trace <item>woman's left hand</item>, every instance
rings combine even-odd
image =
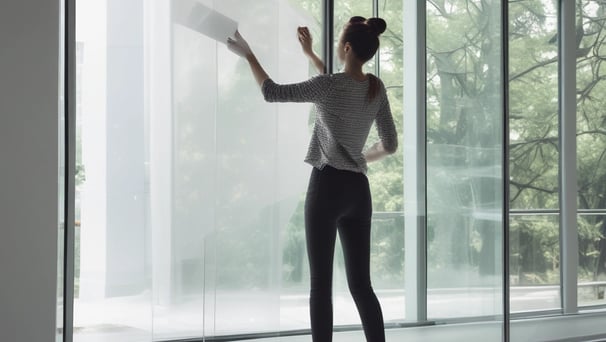
[[[312,46],[313,40],[312,36],[308,28],[306,27],[298,27],[297,30],[297,36],[300,43],[302,47],[303,52],[307,55],[311,55],[313,52]]]
[[[237,30],[235,34],[235,39],[228,37],[227,45],[230,50],[236,54],[242,57],[247,57],[253,54],[250,47],[246,41]]]

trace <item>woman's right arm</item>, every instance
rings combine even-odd
[[[283,85],[274,83],[259,62],[246,41],[237,30],[235,34],[235,39],[229,38],[227,43],[229,49],[238,55],[246,59],[257,83],[260,87],[265,100],[269,102],[318,102],[327,95],[330,85],[330,79],[327,75],[317,76],[309,80],[300,83]]]
[[[235,33],[235,39],[228,37],[227,45],[229,49],[238,55],[246,59],[249,65],[255,79],[259,87],[263,87],[264,82],[269,79],[269,76],[259,62],[253,52],[246,40],[242,37],[238,30]]]

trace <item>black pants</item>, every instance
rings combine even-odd
[[[326,165],[323,170],[313,169],[310,180],[305,205],[305,216],[306,236],[311,278],[310,309],[312,336],[314,342],[330,342],[332,338],[333,319],[332,298],[332,281],[334,249],[337,231],[338,231],[344,255],[348,285],[357,307],[363,326],[367,342],[385,342],[384,325],[380,305],[371,286],[370,277],[370,241],[372,206],[368,180],[364,174],[336,169]]]

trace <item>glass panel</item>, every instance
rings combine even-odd
[[[601,65],[606,55],[606,46],[604,38],[604,25],[606,21],[606,3],[599,1],[577,0],[577,32],[578,44],[577,67],[577,148],[578,203],[579,209],[587,211],[587,215],[581,215],[578,220],[579,236],[579,294],[578,299],[579,305],[604,304],[604,290],[606,286],[606,195],[606,135],[604,129],[606,122],[603,109],[606,104],[606,83],[602,74]]]
[[[597,215],[578,215],[579,243],[579,258],[578,281],[578,305],[583,306],[602,305],[606,304],[605,292],[606,290],[606,275],[603,270],[605,261],[604,253],[606,241],[604,237],[604,223],[606,220],[606,214],[601,214]]]
[[[510,215],[510,308],[511,312],[557,309],[561,307],[560,288],[560,271],[559,264],[560,260],[559,237],[559,215]]]
[[[427,1],[427,151],[428,315],[429,319],[475,316],[500,316],[502,312],[502,273],[503,185],[502,172],[503,128],[501,64],[502,60],[501,41],[501,1],[479,2],[469,1]]]
[[[397,152],[380,162],[369,165],[368,175],[372,193],[374,214],[372,247],[373,249],[371,274],[374,288],[381,303],[385,322],[401,321],[405,319],[404,280],[404,241],[403,192],[403,149],[401,145]],[[398,141],[402,142],[403,102],[402,82],[403,68],[403,41],[402,32],[403,0],[388,0],[380,2],[377,15],[387,22],[387,28],[380,38],[380,48],[378,54],[378,75],[386,87],[392,113],[398,134]],[[367,141],[370,143],[379,140],[374,126]]]
[[[288,117],[278,117],[278,108],[265,103],[253,79],[246,62],[221,46],[217,48],[217,65],[206,65],[221,75],[217,82],[216,127],[216,186],[214,195],[216,210],[213,245],[217,246],[215,256],[215,335],[278,330],[280,322],[279,312],[280,306],[279,284],[280,278],[279,211],[277,198],[278,184],[274,181],[286,175],[278,174],[277,164],[278,152],[278,119],[304,119],[307,109],[305,105],[296,107]],[[277,82],[282,82],[286,77],[278,73],[278,50],[285,47],[276,35],[270,35],[269,44],[260,44],[268,39],[268,32],[279,32],[287,29],[279,27],[278,10],[273,2],[259,1],[252,6],[241,6],[241,2],[226,1],[214,4],[216,9],[241,19],[239,28],[255,49],[256,55]],[[304,72],[301,79],[307,76],[307,60],[301,55],[299,60],[293,60],[293,73],[297,70]],[[295,28],[290,27],[290,41],[293,50],[299,52],[296,41]],[[302,190],[305,184],[297,182]],[[301,130],[305,131],[306,125],[301,125]],[[302,166],[300,162],[294,165]]]
[[[307,149],[314,118],[312,107],[304,104],[282,103],[277,105],[277,148],[276,172],[277,176],[276,193],[277,199],[275,203],[280,248],[277,258],[280,281],[279,326],[280,330],[310,329],[309,311],[309,272],[305,238],[304,215],[304,201],[310,169],[302,161]],[[314,50],[318,56],[322,57],[322,0],[292,0],[285,4],[281,4],[280,11],[286,10],[289,15],[279,18],[281,28],[279,35],[279,54],[273,62],[278,64],[278,72],[275,76],[276,81],[283,83],[288,82],[297,82],[318,74],[313,65],[306,62],[292,32],[294,26],[308,26],[313,38]],[[276,52],[276,46],[270,49]]]
[[[559,228],[558,214],[526,216],[525,210],[559,209],[558,178],[559,149],[558,144],[558,85],[557,4],[551,0],[532,0],[523,2],[509,1],[509,43],[510,163],[510,206],[515,215],[510,216],[510,308],[511,312],[556,309],[560,307]]]
[[[344,0],[340,1],[335,1],[334,8],[334,47],[337,47],[343,27],[349,20],[352,16],[361,16],[367,18],[372,17],[373,13],[372,4],[371,0]],[[339,60],[336,51],[334,53],[334,72],[340,72],[343,66]],[[364,67],[364,72],[374,72],[374,61],[370,60]]]
[[[510,205],[512,209],[559,209],[558,190],[558,78],[557,7],[553,0],[532,0],[530,1],[509,1],[509,8],[509,82],[510,126]]]
[[[151,291],[149,261],[149,233],[146,214],[147,190],[145,162],[144,73],[143,1],[126,2],[118,0],[92,1],[77,0],[76,5],[77,82],[76,99],[77,103],[76,218],[76,258],[74,324],[74,341],[102,340],[123,341],[151,340]]]
[[[75,341],[104,340],[126,341],[181,338],[261,332],[309,328],[307,263],[302,236],[302,202],[310,169],[303,161],[309,140],[310,106],[301,104],[265,104],[245,61],[228,51],[224,45],[174,22],[167,14],[182,9],[165,0],[129,2],[110,1],[92,2],[78,1],[77,26],[77,193]],[[320,23],[321,1],[258,1],[242,7],[242,1],[202,1],[203,5],[234,18],[268,72],[280,83],[303,81],[313,74],[295,36],[297,26],[310,26],[317,46],[322,46]]]
[[[377,296],[381,304],[385,322],[402,322],[405,318],[404,264],[404,219],[401,213],[395,212],[385,212],[383,213],[375,212],[372,224],[371,267],[371,280]],[[357,313],[354,309],[352,313]]]

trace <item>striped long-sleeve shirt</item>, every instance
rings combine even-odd
[[[315,104],[316,116],[310,143],[305,161],[315,167],[321,170],[326,164],[338,169],[366,173],[367,169],[366,161],[363,155],[363,151],[371,126],[375,121],[379,137],[385,149],[391,153],[397,149],[397,135],[384,85],[379,80],[379,90],[377,96],[369,102],[367,94],[370,80],[358,81],[343,73],[329,75],[320,75],[300,83],[280,85],[269,79],[262,84],[262,92],[266,101],[271,102],[310,102]]]

